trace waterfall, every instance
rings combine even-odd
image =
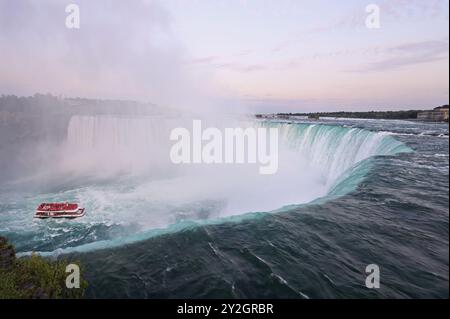
[[[201,224],[216,223],[228,220],[239,221],[246,218],[253,218],[265,212],[280,212],[297,205],[326,200],[347,194],[361,184],[371,166],[373,156],[388,156],[412,150],[391,136],[382,133],[340,126],[309,124],[293,124],[255,121],[251,122],[222,121],[217,127],[275,127],[279,129],[279,171],[272,175],[260,175],[256,167],[245,165],[189,165],[181,169],[176,165],[170,163],[170,131],[176,127],[190,127],[192,120],[149,117],[74,116],[69,123],[66,145],[65,158],[68,169],[77,169],[77,176],[86,183],[54,194],[43,195],[38,202],[73,200],[83,205],[89,213],[75,226],[82,228],[84,232],[96,234],[93,238],[79,239],[57,252],[87,251],[119,246],[143,240],[163,233],[174,232]],[[88,169],[95,177],[104,173],[123,173],[125,178],[114,178],[98,183],[86,181],[83,175]],[[111,234],[99,235],[95,229],[114,228]],[[150,170],[161,174],[157,177],[146,173]],[[205,127],[215,126],[211,121]]]
[[[66,145],[71,155],[68,159],[73,167],[85,169],[136,174],[164,168],[175,169],[169,158],[171,143],[169,139],[171,129],[178,127],[190,127],[190,121],[186,120],[157,117],[80,116],[73,116],[69,123]],[[408,147],[387,134],[360,129],[329,125],[305,124],[294,124],[267,122],[240,122],[232,121],[234,126],[274,127],[279,128],[280,144],[295,154],[294,158],[286,152],[280,152],[280,158],[285,155],[287,159],[279,165],[284,165],[296,170],[314,169],[320,174],[320,178],[328,190],[342,175],[358,163],[373,156],[388,155],[411,151]],[[226,127],[225,123],[209,122],[210,126]],[[287,160],[295,161],[301,158],[301,166],[297,165]]]
[[[282,141],[305,157],[307,162],[313,166],[318,167],[326,179],[327,186],[331,187],[342,174],[353,167],[358,163],[364,160],[374,156],[394,155],[401,152],[411,152],[410,148],[385,133],[373,132],[356,128],[347,128],[342,126],[307,124],[290,124],[264,123],[271,127],[278,127]]]
[[[178,125],[176,121],[157,117],[125,117],[103,116],[73,116],[69,122],[66,147],[71,156],[64,162],[70,166],[85,170],[100,171],[114,173],[119,172],[123,173],[138,174],[167,165],[169,158],[169,142],[168,138],[171,127]]]

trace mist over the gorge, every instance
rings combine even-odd
[[[46,1],[44,10],[37,1],[26,0],[24,1],[3,1],[0,5],[0,25],[2,32],[0,39],[0,49],[2,56],[0,86],[5,93],[27,96],[37,93],[49,93],[73,97],[124,99],[147,101],[161,105],[176,105],[180,108],[189,107],[198,109],[202,106],[197,102],[207,81],[198,84],[199,78],[182,65],[189,57],[181,42],[171,31],[171,17],[157,1],[95,1],[83,0],[76,2],[80,8],[81,27],[75,30],[66,28],[65,21],[67,14],[65,10],[67,4],[60,1]]]
[[[112,147],[107,153],[110,170],[106,169],[105,158],[84,149],[84,153],[69,148],[73,116],[83,116],[116,118],[142,119],[158,116],[166,120],[173,118],[204,118],[225,120],[221,113],[233,113],[232,109],[219,107],[212,97],[212,87],[206,73],[193,72],[187,63],[191,58],[181,41],[172,31],[172,18],[159,1],[135,1],[128,3],[121,1],[77,1],[81,11],[81,28],[72,30],[65,27],[66,4],[59,1],[46,1],[45,10],[36,1],[21,1],[1,1],[0,6],[0,26],[2,30],[0,41],[1,60],[0,71],[0,86],[5,96],[0,99],[1,149],[0,162],[4,168],[0,174],[2,181],[20,180],[25,177],[24,185],[29,186],[33,184],[52,185],[64,176],[74,174],[93,175],[102,162],[105,169],[97,174],[105,177],[137,171],[136,162],[142,163],[159,157],[168,160],[169,127],[158,135],[164,150],[155,145],[140,145],[133,150],[115,149],[110,142],[102,148]],[[104,136],[103,142],[113,140],[115,136]],[[135,161],[120,159],[119,154]],[[114,134],[113,130],[104,134]],[[186,120],[183,125],[191,124]]]

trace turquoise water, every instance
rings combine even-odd
[[[365,297],[444,297],[448,295],[448,150],[448,126],[405,122],[395,123],[396,130],[392,130],[392,124],[381,121],[364,121],[334,120],[319,122],[301,120],[282,123],[262,123],[258,125],[279,127],[281,139],[288,155],[299,154],[299,162],[290,164],[282,179],[273,179],[270,188],[254,183],[248,197],[261,193],[273,200],[273,205],[246,198],[217,186],[218,192],[207,192],[201,187],[184,195],[178,191],[193,180],[172,178],[149,180],[123,175],[113,179],[85,183],[78,181],[66,184],[63,188],[24,193],[10,188],[2,192],[0,234],[9,237],[22,255],[36,250],[45,255],[82,259],[90,285],[88,296],[93,297],[284,297],[292,298]],[[29,222],[36,202],[57,200],[68,198],[82,203],[90,212],[85,219],[74,222],[61,221]],[[386,285],[377,292],[364,288],[364,268],[369,263],[380,264]],[[222,180],[202,176],[200,184],[220,184]],[[270,210],[248,209],[268,206]],[[246,184],[245,175],[239,183]],[[202,198],[198,193],[212,196]],[[221,192],[227,196],[217,196]]]

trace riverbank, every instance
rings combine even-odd
[[[448,105],[444,105],[433,109],[434,110],[416,110],[394,111],[379,111],[357,112],[348,112],[344,111],[334,112],[325,112],[303,113],[288,113],[266,114],[257,114],[256,118],[272,118],[287,119],[295,117],[306,117],[312,119],[317,119],[325,117],[328,118],[362,119],[400,120],[410,120],[440,122],[448,122]]]

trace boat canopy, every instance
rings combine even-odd
[[[73,211],[78,209],[78,204],[74,203],[43,203],[39,205],[37,209],[39,211]]]

